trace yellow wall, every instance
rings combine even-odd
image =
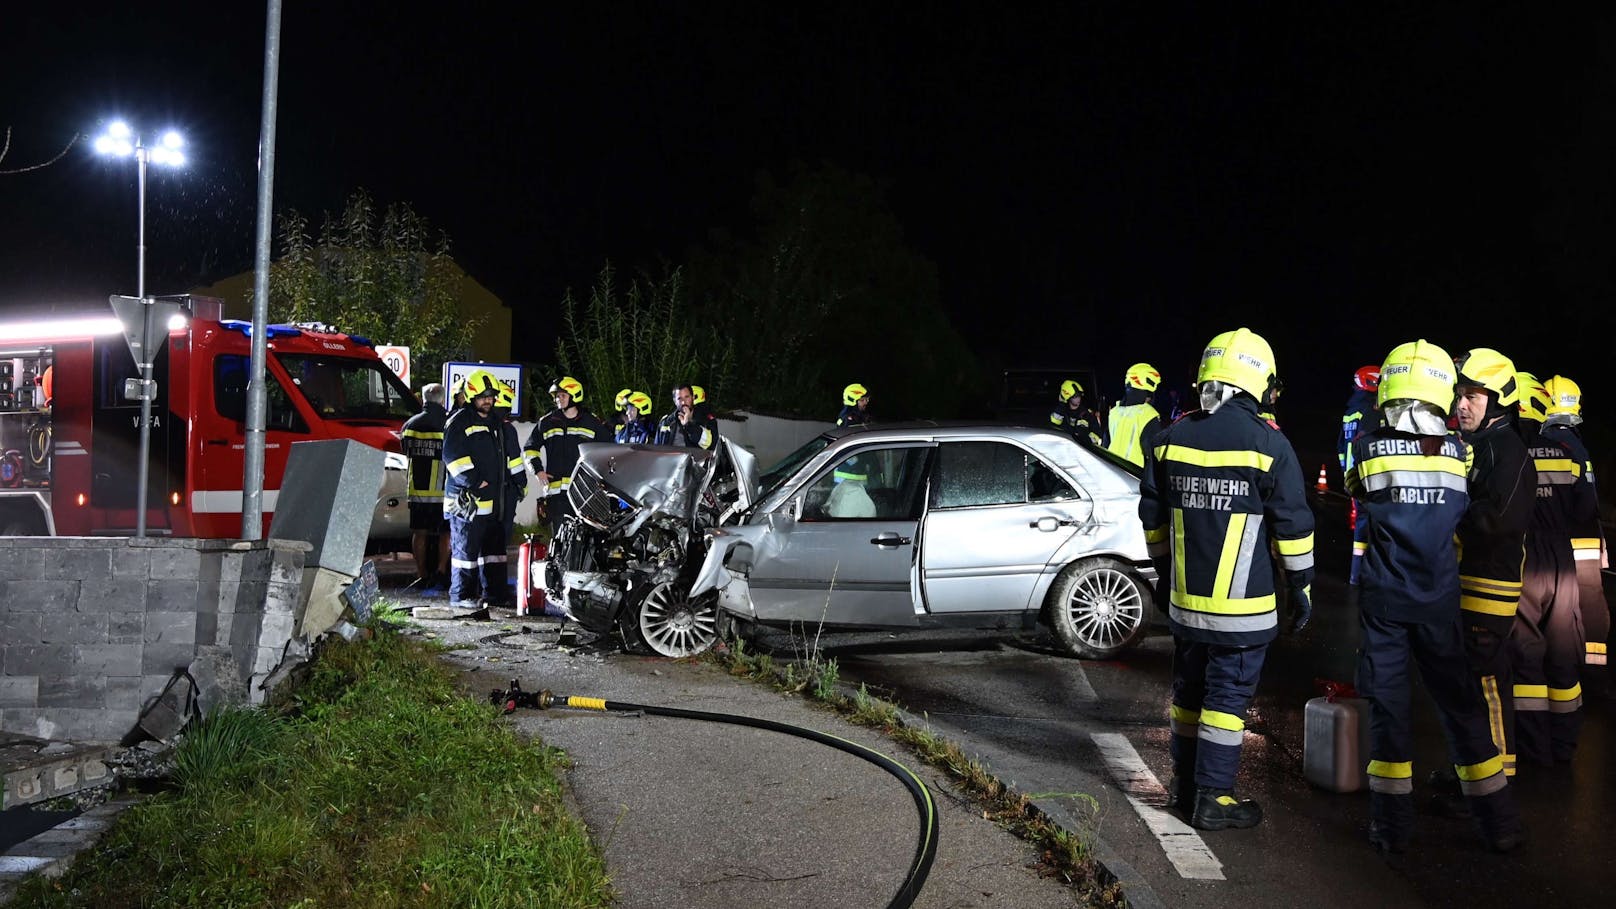
[[[461,312],[470,318],[482,318],[482,324],[473,341],[474,359],[497,363],[511,363],[512,314],[509,307],[454,263],[460,281],[459,306]],[[250,320],[252,316],[250,301],[255,272],[249,271],[225,278],[209,286],[193,289],[193,294],[221,298],[224,302],[224,318]],[[268,317],[271,323],[277,321],[277,314],[271,310]],[[390,339],[374,338],[379,345],[389,343]]]

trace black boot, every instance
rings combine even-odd
[[[1262,811],[1255,801],[1236,798],[1231,790],[1220,790],[1201,787],[1198,792],[1194,811],[1190,821],[1191,826],[1201,830],[1243,829],[1256,826],[1262,819]]]
[[[1175,774],[1172,778],[1167,789],[1167,797],[1166,808],[1177,811],[1187,819],[1192,815],[1195,809],[1197,798],[1197,788],[1192,775],[1182,776]]]
[[[1412,794],[1395,794],[1370,791],[1370,808],[1369,841],[1384,855],[1399,855],[1406,852],[1412,836],[1415,817]]]

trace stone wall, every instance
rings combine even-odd
[[[219,702],[260,703],[264,695],[261,685],[280,663],[301,619],[300,588],[306,543],[275,540],[253,542],[162,538],[19,538],[0,538],[0,731],[47,739],[110,743],[122,740],[179,669],[200,673],[201,707],[209,710]]]

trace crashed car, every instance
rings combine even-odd
[[[646,446],[584,445],[570,491],[576,514],[552,545],[546,578],[550,596],[592,631],[620,630],[626,644],[675,658],[709,649],[727,625],[844,630],[962,629],[1030,630],[1043,621],[1066,654],[1106,659],[1124,652],[1145,635],[1155,577],[1137,516],[1138,475],[1133,465],[1054,432],[1030,427],[925,425],[837,429],[814,438],[759,478],[750,454],[726,441],[714,453]]]

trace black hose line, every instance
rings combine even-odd
[[[503,704],[506,714],[520,707],[562,707],[602,711],[639,712],[650,715],[718,722],[780,732],[824,744],[868,761],[896,777],[911,793],[921,820],[921,835],[908,871],[900,888],[887,905],[887,909],[908,909],[920,892],[935,858],[939,829],[935,804],[927,787],[912,771],[883,754],[858,743],[819,731],[771,720],[738,715],[628,703],[587,697],[557,695],[547,690],[534,693],[523,692],[514,678],[508,690],[491,692],[491,701]]]

